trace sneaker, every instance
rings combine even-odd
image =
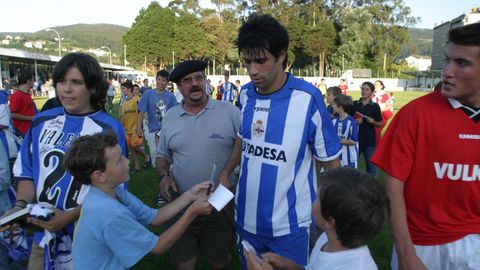
[[[131,169],[130,172],[130,174],[134,174],[140,171],[137,169]]]
[[[168,202],[167,200],[160,195],[158,195],[157,198],[157,206],[160,207],[161,207],[167,204]]]
[[[150,159],[149,161],[145,161],[144,164],[143,168],[146,169],[148,169],[151,165]]]

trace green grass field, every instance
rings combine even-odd
[[[158,192],[158,183],[157,176],[153,168],[141,171],[131,176],[129,184],[130,191],[141,199],[146,204],[155,208],[155,199]],[[388,226],[368,245],[379,269],[390,269],[389,264],[391,255],[392,239]],[[154,269],[174,269],[174,266],[169,263],[169,254],[159,256],[148,255],[131,269],[147,270]],[[427,93],[428,92],[395,92],[396,99],[394,109],[398,110],[410,101]],[[237,252],[235,248],[232,255],[232,267],[229,269],[240,269]],[[38,108],[41,108],[46,101],[46,98],[34,98]],[[200,258],[197,269],[209,269],[205,261]],[[351,91],[350,94],[354,100],[359,98],[361,92],[357,91]],[[118,99],[117,97],[113,113],[114,116],[118,117]],[[364,168],[363,158],[361,158],[359,163],[360,169]],[[150,228],[158,234],[161,232],[161,228]],[[381,172],[379,179],[383,178]]]

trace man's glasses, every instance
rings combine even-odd
[[[182,84],[190,85],[193,83],[193,79],[194,80],[199,83],[203,83],[206,77],[207,76],[201,75],[194,75],[196,76],[192,76],[181,79],[180,82]]]

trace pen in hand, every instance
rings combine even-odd
[[[217,163],[215,162],[213,166],[210,178],[210,184],[207,190],[207,195],[210,195],[214,183],[214,179],[216,172]]]

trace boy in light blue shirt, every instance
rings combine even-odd
[[[73,175],[75,180],[90,185],[90,189],[84,199],[81,214],[75,230],[73,245],[73,257],[74,269],[127,269],[135,264],[148,253],[159,254],[163,253],[180,237],[187,227],[198,215],[209,214],[213,208],[207,201],[206,192],[210,183],[205,182],[195,186],[173,202],[157,210],[144,205],[140,200],[119,185],[128,180],[129,174],[129,160],[122,153],[115,135],[110,133],[99,133],[94,135],[83,136],[74,141],[65,158],[65,167]],[[178,221],[161,235],[157,236],[148,230],[145,226],[150,225],[158,226],[172,217],[184,208],[192,202]]]

